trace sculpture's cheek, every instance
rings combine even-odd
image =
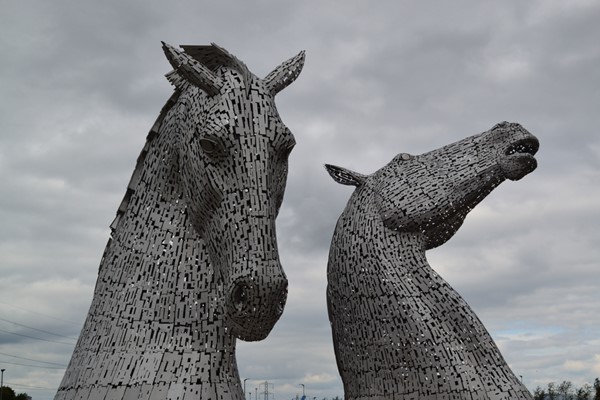
[[[380,195],[376,195],[375,198],[377,208],[379,212],[379,215],[385,227],[392,230],[409,231],[415,230],[418,226],[407,215],[406,211],[401,208],[396,204],[388,199],[383,197]]]
[[[455,209],[452,204],[450,195],[444,192],[434,199],[428,196],[415,196],[410,204],[399,203],[395,203],[379,196],[377,202],[379,213],[385,227],[392,230],[404,232],[426,232],[433,229],[455,215]]]
[[[433,228],[424,232],[426,246],[426,250],[432,249],[442,245],[450,239],[456,233],[463,223],[467,213],[457,213],[455,216],[439,224]]]

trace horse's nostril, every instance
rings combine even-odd
[[[285,296],[277,302],[275,311],[277,315],[281,315],[283,313],[286,301],[286,296]]]
[[[235,309],[239,312],[243,311],[248,301],[249,291],[249,287],[245,284],[238,284],[234,289],[232,293],[232,302]]]
[[[284,310],[285,304],[284,302],[281,302],[277,304],[276,313],[278,315],[282,315]]]
[[[286,281],[283,289],[281,292],[279,300],[276,305],[276,312],[279,316],[283,313],[285,305],[286,304],[288,291],[287,290],[287,281]]]

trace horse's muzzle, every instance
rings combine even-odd
[[[260,268],[255,269],[251,273],[236,277],[231,284],[227,300],[227,324],[233,335],[242,340],[249,341],[256,341],[264,339],[269,333],[283,312],[287,296],[288,281],[279,265],[279,273],[273,274],[260,274],[256,273]],[[270,270],[273,266],[264,268]]]

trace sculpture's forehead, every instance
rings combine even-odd
[[[215,99],[215,103],[206,110],[211,117],[219,119],[226,115],[230,118],[235,116],[252,115],[257,118],[254,122],[262,123],[267,122],[265,118],[281,122],[276,108],[273,95],[269,93],[263,81],[253,75],[244,80],[240,73],[232,69],[228,69],[223,76],[223,79],[226,83],[222,90],[220,95]]]
[[[397,181],[399,177],[410,176],[421,174],[427,170],[426,164],[422,158],[422,156],[413,156],[406,153],[400,153],[387,164],[374,174],[374,178],[379,181],[383,181],[392,184]]]
[[[460,166],[470,162],[469,157],[465,157],[465,147],[477,146],[477,142],[467,143],[461,141],[418,155],[411,155],[407,153],[401,153],[397,155],[387,164],[370,177],[368,184],[375,191],[391,200],[398,201],[411,201],[405,194],[424,193],[436,194],[445,182],[459,177],[460,174],[453,173],[455,167],[461,170]]]
[[[257,142],[262,141],[275,145],[280,144],[284,147],[291,147],[295,142],[294,136],[282,120],[278,112],[272,95],[267,93],[262,80],[256,78],[251,82],[254,86],[248,90],[238,81],[239,75],[236,70],[230,70],[230,82],[235,81],[236,87],[225,88],[222,93],[213,99],[213,103],[203,108],[199,106],[196,114],[191,117],[196,121],[202,132],[209,132],[213,135],[238,141],[243,137],[255,137],[249,141],[245,140],[244,145],[252,148],[259,147],[267,151],[270,146]]]
[[[223,80],[224,86],[221,92],[224,93],[232,91],[237,93],[238,92],[254,92],[261,95],[261,99],[273,99],[272,95],[268,93],[263,80],[259,78],[251,72],[241,72],[234,68],[226,66],[221,66],[216,72],[219,77]]]

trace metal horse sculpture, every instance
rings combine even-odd
[[[327,298],[336,357],[347,400],[384,399],[415,399],[440,400],[461,399],[486,400],[531,399],[531,395],[509,368],[486,329],[466,302],[428,264],[424,251],[442,245],[458,230],[468,212],[505,179],[518,180],[534,170],[537,164],[533,156],[539,147],[538,140],[518,124],[502,122],[488,131],[418,156],[399,154],[387,165],[373,174],[367,176],[327,164],[326,169],[337,182],[357,187],[337,223],[329,254]]]
[[[112,234],[102,258],[93,300],[83,329],[55,399],[200,399],[244,400],[235,359],[236,338],[251,341],[265,339],[281,314],[287,297],[287,280],[279,260],[275,231],[275,220],[283,198],[287,175],[287,158],[295,143],[293,135],[282,122],[275,107],[274,96],[293,81],[301,71],[304,60],[303,52],[283,63],[262,80],[252,74],[242,62],[218,46],[183,46],[184,52],[163,43],[164,51],[174,70],[166,76],[176,88],[150,132],[115,220],[111,226]]]

